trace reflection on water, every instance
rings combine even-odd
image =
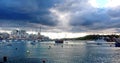
[[[41,43],[31,44],[31,42],[18,42],[4,43],[0,43],[0,62],[4,61],[2,59],[3,56],[7,56],[8,58],[8,63],[43,63],[41,62],[46,61],[46,63],[118,63],[120,62],[119,57],[120,59],[120,48],[110,47],[94,46],[88,46],[85,41],[68,41],[67,43],[61,44],[56,44],[53,42],[47,42]],[[8,44],[11,44],[9,47]]]

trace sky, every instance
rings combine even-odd
[[[16,29],[23,29],[31,32],[40,31],[40,26],[42,30],[43,35],[47,35],[52,38],[62,37],[60,38],[67,37],[75,37],[84,36],[88,34],[95,33],[105,33],[103,34],[112,33],[119,33],[120,31],[120,0],[0,0],[0,28],[1,32],[6,31],[10,31]]]

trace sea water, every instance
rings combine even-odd
[[[32,41],[18,41],[16,42],[8,42],[2,43],[1,41],[0,46],[0,62],[3,62],[3,58],[4,56],[7,57],[7,62],[5,63],[43,63],[44,60],[45,62],[46,63],[120,63],[120,49],[118,46],[117,48],[115,47],[104,46],[104,47],[101,45],[91,46],[93,45],[86,44],[86,41],[68,41],[62,44],[56,44],[52,41],[46,42],[36,42],[35,44],[31,44]]]

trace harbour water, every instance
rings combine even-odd
[[[34,44],[31,44],[31,42],[22,41],[22,42],[20,41],[16,41],[18,42],[0,42],[0,62],[3,62],[3,57],[6,56],[7,58],[7,62],[5,63],[43,63],[44,60],[45,62],[46,63],[120,63],[120,48],[118,47],[112,47],[99,45],[94,46],[92,45],[86,44],[86,41],[67,41],[66,43],[62,44],[56,44],[53,42],[41,42],[43,43],[39,42]]]

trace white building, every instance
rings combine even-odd
[[[11,33],[12,38],[17,39],[25,39],[29,36],[28,35],[25,30],[13,30]]]

